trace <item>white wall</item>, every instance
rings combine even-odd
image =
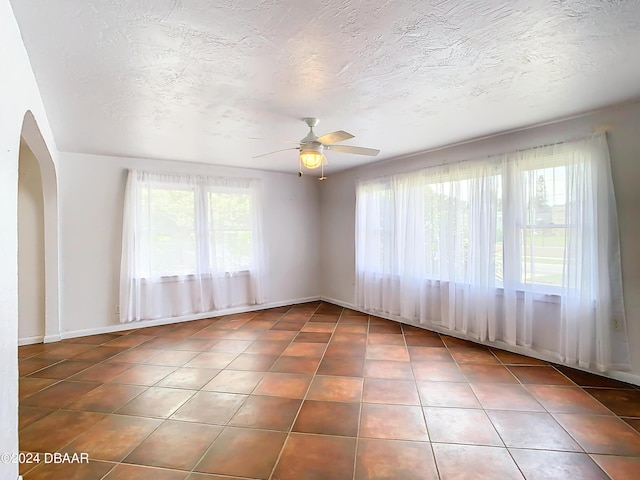
[[[20,342],[41,342],[45,334],[45,303],[44,208],[42,180],[38,161],[25,141],[21,141],[19,157],[18,200],[18,287],[19,309],[18,337]]]
[[[63,336],[93,333],[121,327],[114,312],[114,306],[118,301],[122,224],[126,169],[135,168],[159,171],[197,173],[215,176],[247,176],[262,179],[264,216],[263,224],[269,263],[268,304],[289,303],[318,296],[319,290],[318,257],[319,243],[318,239],[319,199],[317,180],[295,175],[189,163],[76,154],[60,152],[58,164],[60,209],[61,289],[61,312]],[[142,322],[128,325],[129,329],[144,326]]]
[[[628,330],[630,338],[632,359],[632,373],[640,376],[640,257],[640,250],[636,247],[640,234],[640,155],[640,102],[608,109],[578,118],[489,138],[402,159],[392,160],[351,170],[330,177],[322,186],[320,193],[321,209],[320,213],[322,270],[321,296],[346,305],[354,305],[355,255],[355,182],[357,178],[365,178],[418,169],[427,166],[476,158],[588,135],[596,131],[607,130],[619,219],[621,240],[623,278]]]
[[[18,333],[17,227],[17,189],[19,141],[25,113],[30,110],[35,118],[50,152],[55,156],[55,145],[37,86],[9,0],[0,0],[0,64],[2,68],[0,79],[0,223],[0,265],[2,271],[0,278],[0,385],[0,453],[17,453],[18,445],[17,421],[18,401],[17,339]],[[0,463],[0,478],[10,480],[17,478],[18,465]]]

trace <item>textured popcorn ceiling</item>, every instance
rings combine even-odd
[[[277,140],[300,140],[308,131],[301,117],[319,116],[318,135],[342,128],[356,136],[345,144],[379,148],[383,152],[375,158],[328,152],[330,172],[572,115],[640,96],[640,0],[434,0],[358,1],[319,0],[184,0],[11,0],[39,85],[59,149],[65,151],[192,161],[297,172],[297,152],[291,151],[255,160],[254,155],[288,147]]]

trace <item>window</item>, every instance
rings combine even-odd
[[[605,136],[591,138],[476,160],[357,182],[356,194],[356,302],[359,307],[458,331],[481,340],[501,340],[513,345],[533,346],[533,337],[546,339],[544,350],[581,364],[595,362],[601,369],[613,363],[608,357],[619,350],[599,347],[609,342],[609,330],[624,319],[616,211]],[[627,365],[628,348],[622,345],[619,365]],[[591,336],[603,334],[602,340]]]
[[[121,310],[124,320],[164,317],[212,310],[240,304],[263,303],[262,275],[264,270],[259,203],[260,184],[257,180],[178,175],[131,171],[128,178],[123,235],[123,254],[121,278]],[[150,312],[141,313],[137,310],[142,307]]]

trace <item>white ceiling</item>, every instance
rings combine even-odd
[[[356,136],[346,144],[382,149],[376,158],[328,152],[330,172],[560,118],[640,97],[640,0],[394,0],[225,0],[86,0],[11,0],[59,149],[65,151],[203,162],[280,171],[298,171],[297,152],[290,151],[256,159],[250,157],[288,146],[278,140],[300,140],[308,130],[301,117],[319,116],[318,135],[343,128]]]

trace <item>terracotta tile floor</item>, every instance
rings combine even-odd
[[[312,303],[197,321],[20,347],[20,449],[25,452],[88,452],[90,464],[44,463],[20,466],[25,480],[61,478],[69,480],[164,480],[263,479],[281,480],[444,479],[640,479],[640,387],[615,381],[362,314],[325,303]]]

